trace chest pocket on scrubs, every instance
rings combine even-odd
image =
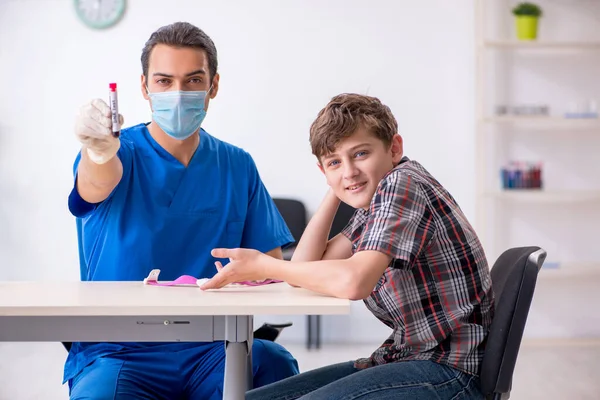
[[[189,176],[184,177],[171,202],[169,209],[169,214],[185,215],[194,218],[211,218],[223,216],[224,211],[223,207],[224,197],[222,185],[217,175],[213,177],[209,176],[204,179],[199,179],[197,175],[190,173]]]
[[[242,239],[244,228],[244,221],[228,221],[226,227],[226,247],[231,248],[235,248],[242,247]]]

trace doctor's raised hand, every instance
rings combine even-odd
[[[76,119],[75,130],[75,135],[79,141],[86,150],[87,154],[95,164],[104,164],[113,158],[117,153],[120,147],[120,140],[112,135],[112,130],[111,109],[102,99],[95,99],[82,106]],[[120,124],[122,127],[123,121],[123,116],[119,115]]]

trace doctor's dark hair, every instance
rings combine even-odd
[[[378,139],[382,141],[387,150],[390,146],[394,137],[398,132],[398,124],[389,107],[385,105],[377,98],[358,94],[346,93],[335,96],[320,112],[310,128],[310,135],[309,140],[313,154],[320,160],[324,156],[331,154],[342,140],[351,136],[361,127],[367,130]]]
[[[178,48],[191,48],[203,50],[207,53],[209,68],[209,82],[211,82],[217,72],[218,63],[217,58],[217,51],[213,41],[206,33],[197,27],[187,22],[177,22],[160,28],[152,34],[144,46],[141,57],[141,62],[144,76],[148,79],[148,72],[150,55],[154,47],[159,44],[162,44]]]

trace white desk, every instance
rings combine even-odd
[[[205,292],[196,287],[168,287],[146,286],[139,282],[0,282],[0,341],[121,342],[134,341],[225,341],[226,355],[224,390],[224,399],[231,400],[243,399],[246,390],[252,387],[251,356],[254,314],[282,315],[307,314],[347,314],[350,310],[350,301],[323,296],[307,290],[291,287],[284,283],[253,287],[236,286]]]

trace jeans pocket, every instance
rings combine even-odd
[[[450,400],[476,399],[482,399],[483,395],[479,382],[479,378],[475,376],[464,373],[460,371],[457,371],[458,373],[456,377],[457,381],[459,382],[462,389],[457,392]]]

